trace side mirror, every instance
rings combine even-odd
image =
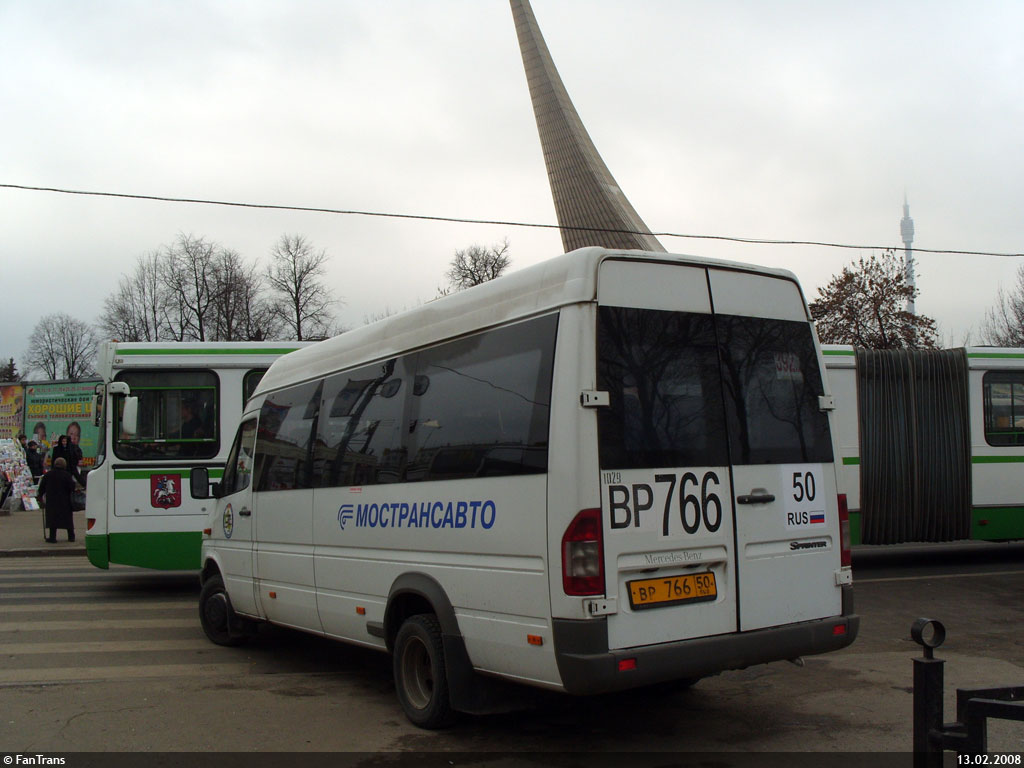
[[[207,499],[211,497],[209,482],[209,471],[207,467],[195,467],[190,470],[190,490],[192,498],[197,499]]]
[[[124,398],[124,407],[121,420],[121,430],[124,435],[131,437],[137,435],[138,403],[138,398],[133,396],[129,396]]]

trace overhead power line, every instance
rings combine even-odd
[[[252,209],[303,212],[454,223],[497,225],[513,227],[560,230],[565,229],[592,232],[610,232],[634,234],[648,234],[629,230],[587,227],[563,227],[557,224],[535,223],[500,220],[361,210],[242,202],[111,192],[92,191],[0,183],[0,188],[97,197],[221,206]],[[808,240],[753,238],[732,236],[691,234],[662,231],[649,233],[657,237],[720,241],[761,245],[813,246],[857,250],[887,250],[902,247],[891,245],[860,245]],[[912,248],[913,253],[989,256],[1012,258],[1024,257],[1024,253],[1015,253],[944,249]]]

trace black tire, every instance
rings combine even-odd
[[[232,631],[233,627],[238,627],[242,621],[234,614],[221,575],[213,575],[202,586],[199,601],[199,613],[201,624],[207,637],[216,644],[224,646],[239,646],[249,639],[250,633],[241,631]]]
[[[418,614],[408,618],[401,626],[396,637],[393,656],[393,670],[398,699],[407,717],[414,725],[426,729],[437,729],[451,725],[455,719],[455,714],[450,706],[449,694],[443,646],[439,622],[434,614]]]

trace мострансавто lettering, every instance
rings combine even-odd
[[[340,528],[345,531],[347,527],[370,528],[416,528],[489,529],[494,525],[496,517],[496,506],[493,500],[479,501],[437,501],[421,503],[398,502],[394,503],[344,504],[339,508],[338,517]]]

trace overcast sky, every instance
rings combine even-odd
[[[115,0],[0,0],[0,183],[175,197],[552,224],[555,216],[508,0],[301,0],[214,2]],[[900,247],[899,224],[906,190],[920,248],[1024,252],[1024,2],[759,2],[743,0],[534,0],[533,7],[561,76],[600,153],[629,199],[653,232],[822,241]],[[434,296],[455,249],[510,239],[514,270],[562,253],[556,230],[135,201],[0,189],[0,259],[6,289],[0,307],[0,356],[20,359],[39,317],[60,310],[90,322],[137,257],[172,243],[179,233],[197,235],[262,261],[281,234],[301,234],[331,255],[328,282],[340,300],[339,319],[354,327],[370,314],[413,306]],[[978,328],[1000,285],[1012,287],[1021,258],[919,254],[917,310],[937,319],[945,343],[960,344],[969,330]],[[797,273],[809,298],[847,263],[868,252],[802,246],[751,245],[661,237],[667,250],[785,267]]]

